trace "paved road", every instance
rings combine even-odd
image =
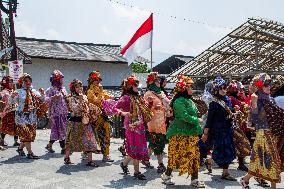
[[[120,139],[112,139],[111,144],[111,155],[115,162],[111,164],[100,162],[102,156],[95,154],[94,158],[101,167],[95,168],[90,168],[85,166],[85,162],[82,162],[80,153],[74,153],[71,157],[72,161],[76,164],[67,166],[63,164],[63,157],[60,153],[59,143],[55,143],[54,148],[57,153],[51,154],[47,153],[44,147],[45,147],[48,141],[50,130],[38,130],[36,140],[33,144],[34,152],[42,158],[34,161],[25,158],[17,156],[16,148],[11,147],[5,151],[0,151],[0,188],[3,189],[22,188],[61,189],[82,188],[86,189],[113,188],[144,188],[148,189],[165,188],[173,189],[180,188],[189,188],[190,180],[184,176],[178,177],[176,172],[173,173],[176,184],[175,186],[167,186],[161,183],[160,175],[154,170],[147,170],[142,167],[141,172],[147,176],[148,180],[146,181],[142,181],[136,180],[131,176],[124,176],[119,166],[122,159],[117,149],[122,142]],[[206,188],[216,188],[220,189],[227,188],[234,189],[241,188],[237,182],[224,181],[220,179],[221,170],[216,168],[213,171],[212,175],[207,174],[203,167],[200,176],[207,186]],[[229,168],[233,176],[240,177],[246,173],[236,170],[237,164],[235,163]],[[251,183],[252,188],[260,188],[253,179]],[[8,144],[13,144],[13,137],[7,137]],[[152,156],[152,161],[155,166],[157,166],[157,162]],[[133,174],[133,166],[129,165],[131,175]],[[278,184],[278,188],[284,188],[284,184]],[[284,181],[284,174],[282,174],[282,178]]]

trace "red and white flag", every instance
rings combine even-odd
[[[149,18],[142,24],[131,39],[126,46],[121,49],[121,53],[127,60],[129,66],[138,55],[143,53],[147,50],[152,47],[152,43],[153,23],[153,14],[151,14]]]

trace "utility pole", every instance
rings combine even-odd
[[[10,30],[10,42],[13,47],[13,49],[11,53],[11,58],[12,60],[16,60],[18,59],[17,54],[16,38],[15,34],[13,14],[14,11],[13,8],[12,0],[9,0],[9,14]]]
[[[11,53],[11,60],[16,60],[18,59],[17,54],[16,37],[15,35],[14,20],[13,16],[14,17],[13,13],[16,13],[17,5],[17,0],[12,0],[6,1],[0,0],[0,9],[5,13],[8,15],[10,27],[9,30],[10,30],[9,35],[10,44],[13,48],[12,52]],[[3,33],[1,33],[1,45],[3,45]],[[3,32],[2,21],[2,17],[1,20],[1,32]],[[8,4],[8,9],[2,4],[4,3]],[[2,46],[1,47],[2,49]]]

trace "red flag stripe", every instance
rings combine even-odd
[[[136,32],[132,38],[131,39],[126,46],[121,49],[121,54],[124,55],[128,48],[134,44],[136,40],[140,38],[142,36],[153,30],[153,14],[151,14],[149,18],[144,22]]]

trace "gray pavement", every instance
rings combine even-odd
[[[56,153],[50,155],[44,148],[48,142],[50,130],[38,130],[36,140],[33,144],[34,153],[40,156],[41,160],[29,160],[24,157],[19,157],[16,152],[14,147],[10,147],[4,151],[0,151],[0,189],[6,189],[19,188],[24,189],[28,188],[55,189],[67,189],[80,188],[84,189],[115,188],[144,188],[148,189],[161,188],[167,188],[171,189],[182,188],[189,188],[190,178],[186,179],[187,175],[179,177],[177,172],[173,173],[175,183],[177,184],[174,186],[167,186],[162,183],[160,176],[156,171],[156,169],[146,170],[142,165],[141,172],[145,174],[148,180],[144,181],[141,181],[133,179],[133,167],[131,164],[129,168],[131,175],[125,176],[123,175],[119,165],[122,159],[120,152],[117,150],[123,140],[118,139],[111,139],[111,157],[116,161],[113,163],[101,163],[102,155],[98,154],[94,154],[94,158],[100,167],[96,168],[92,168],[85,166],[85,162],[81,161],[81,153],[75,153],[71,156],[71,160],[76,164],[72,165],[63,165],[63,157],[60,153],[59,143],[55,143],[54,146]],[[201,168],[200,177],[205,183],[207,188],[216,188],[220,189],[227,188],[234,189],[241,188],[238,182],[234,182],[224,181],[220,179],[221,169],[214,167],[213,173],[210,176],[204,168]],[[230,171],[233,176],[239,178],[246,173],[236,170],[237,164],[236,162],[230,166]],[[13,145],[13,138],[8,136],[7,137],[6,141],[9,145]],[[253,179],[251,181],[251,188],[260,188]],[[151,163],[157,167],[157,162],[153,155],[151,158]],[[277,185],[278,188],[284,188],[284,184],[282,183]],[[284,174],[282,174],[282,181],[284,178]],[[165,155],[165,164],[167,161]]]

